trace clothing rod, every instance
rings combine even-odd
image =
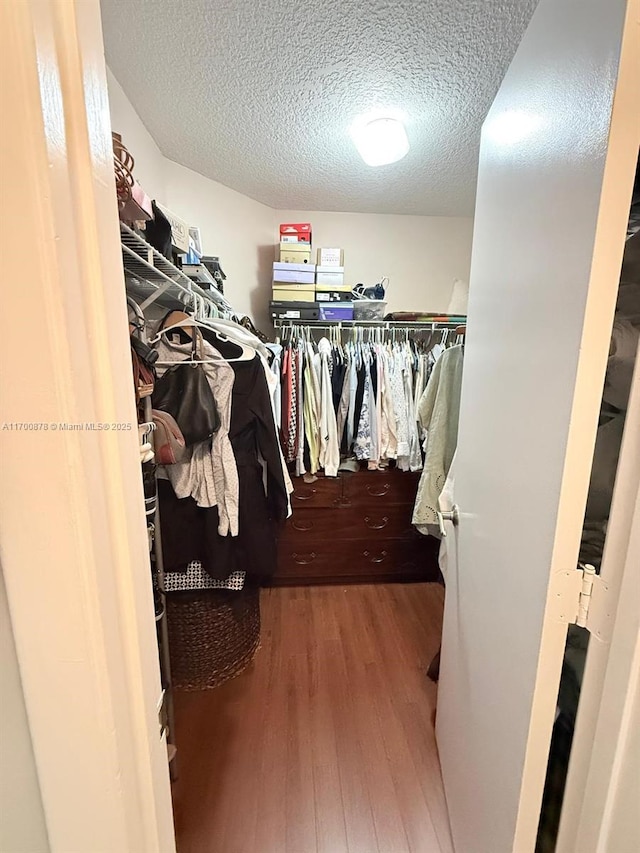
[[[430,330],[434,328],[455,328],[466,325],[465,321],[460,320],[452,321],[387,321],[381,320],[365,321],[347,320],[326,321],[291,319],[274,318],[273,322],[274,328],[289,328],[293,326],[298,326],[322,329],[359,328],[359,327],[384,329],[405,328]]]

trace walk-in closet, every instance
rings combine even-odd
[[[508,0],[504,2],[283,0],[6,0],[2,7],[3,115],[13,117],[3,140],[3,230],[8,248],[3,300],[0,531],[3,682],[0,853],[609,853],[637,853],[640,765],[640,492],[640,2],[630,0]]]

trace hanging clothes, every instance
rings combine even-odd
[[[357,459],[362,460],[368,460],[371,455],[372,442],[371,437],[371,418],[370,414],[371,396],[371,378],[368,364],[363,363],[362,369],[363,373],[363,382],[362,386],[363,390],[361,407],[356,436],[354,443],[354,453]]]
[[[305,416],[304,393],[304,370],[305,366],[304,355],[304,347],[301,341],[297,346],[297,362],[299,366],[297,374],[297,394],[298,404],[297,408],[298,418],[298,443],[297,447],[295,472],[297,476],[303,476],[306,472],[304,448],[305,450]]]
[[[289,390],[289,398],[290,414],[288,427],[288,431],[286,437],[286,452],[285,457],[287,462],[292,462],[296,458],[298,447],[298,385],[297,376],[299,368],[299,362],[297,352],[291,349],[289,351],[289,371],[288,376],[290,385]]]
[[[277,525],[286,518],[289,511],[289,494],[275,424],[266,373],[261,359],[256,357],[248,361],[233,361],[228,364],[234,376],[232,395],[229,438],[236,465],[239,484],[237,537],[221,535],[217,506],[202,507],[191,497],[178,497],[169,481],[160,481],[158,491],[162,528],[165,571],[185,573],[191,563],[200,562],[209,576],[215,580],[224,581],[232,572],[243,571],[253,580],[264,581],[275,572],[277,565]],[[210,334],[203,329],[205,341]]]
[[[406,354],[401,347],[395,347],[391,364],[391,384],[397,431],[397,465],[400,470],[409,471],[410,448],[409,437],[409,415],[405,390],[406,386],[404,374],[408,367],[406,363]]]
[[[463,346],[454,346],[444,351],[434,367],[418,408],[420,423],[427,432],[426,449],[424,468],[419,484],[412,522],[422,533],[431,533],[427,526],[437,524],[438,499],[443,489],[456,448],[461,392],[463,361]]]
[[[384,460],[395,460],[397,456],[397,423],[393,399],[393,391],[391,383],[391,354],[387,350],[383,363],[381,403],[381,455]]]
[[[340,459],[340,452],[337,435],[337,428],[334,404],[332,379],[329,368],[331,353],[331,346],[327,338],[322,338],[318,344],[318,348],[320,359],[320,441],[319,464],[324,470],[326,476],[333,477],[337,476]]]
[[[192,497],[200,507],[219,507],[219,533],[223,536],[230,532],[233,537],[238,533],[238,476],[235,457],[229,438],[232,393],[234,382],[234,371],[218,351],[205,339],[202,349],[203,360],[210,360],[201,365],[209,383],[220,419],[220,427],[210,440],[196,444],[187,449],[184,460],[160,470],[159,476],[169,478],[178,498]],[[177,329],[171,332],[171,340],[163,335],[155,346],[159,355],[157,374],[163,376],[170,364],[191,360],[193,342],[184,331]]]
[[[280,380],[282,361],[282,346],[278,344],[269,344],[268,348],[273,354],[273,360],[269,368],[275,380],[275,385],[272,395],[273,399],[274,417],[277,428],[280,432],[282,423],[282,388]]]
[[[431,338],[417,341],[408,337],[402,342],[383,341],[383,333],[389,330],[376,329],[370,332],[371,341],[362,341],[362,330],[354,334],[354,340],[341,344],[323,338],[316,343],[312,342],[308,330],[284,345],[280,372],[282,408],[282,445],[287,459],[299,476],[308,473],[313,476],[323,471],[326,476],[334,476],[342,465],[364,462],[371,471],[383,468],[393,461],[400,470],[416,472],[423,468],[422,431],[417,410],[438,355],[446,349],[443,343],[431,345]],[[442,342],[446,337],[446,331],[442,330]]]

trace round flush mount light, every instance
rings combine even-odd
[[[353,122],[350,130],[350,134],[361,157],[367,165],[374,167],[390,164],[399,161],[409,152],[409,140],[402,120],[396,116],[378,113],[360,117]]]

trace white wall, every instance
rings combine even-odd
[[[250,316],[258,327],[266,331],[270,330],[269,307],[274,241],[273,210],[227,187],[169,160],[165,160],[166,203],[174,213],[200,228],[203,248],[206,254],[220,255],[222,267],[226,275],[225,294],[237,311]]]
[[[48,853],[49,847],[41,797],[13,635],[3,574],[0,567],[0,658],[1,680],[0,723],[0,800],[2,804],[0,811],[0,850],[10,853]]]
[[[446,311],[455,279],[469,280],[473,218],[459,218],[274,210],[164,157],[112,73],[108,72],[110,107],[113,129],[119,132],[135,160],[134,173],[147,192],[189,223],[200,227],[205,253],[220,256],[223,268],[228,277],[224,292],[238,311],[250,315],[257,326],[270,331],[269,304],[271,292],[271,265],[276,256],[279,223],[308,221],[312,222],[314,247],[339,246],[345,250],[345,271],[348,283],[374,284],[384,275],[390,279],[388,310]]]
[[[473,219],[460,218],[298,211],[275,211],[274,232],[280,222],[312,222],[314,247],[340,247],[344,249],[346,282],[354,285],[361,282],[371,286],[386,275],[390,281],[387,297],[389,311],[399,310],[446,311],[455,279],[469,280]]]

